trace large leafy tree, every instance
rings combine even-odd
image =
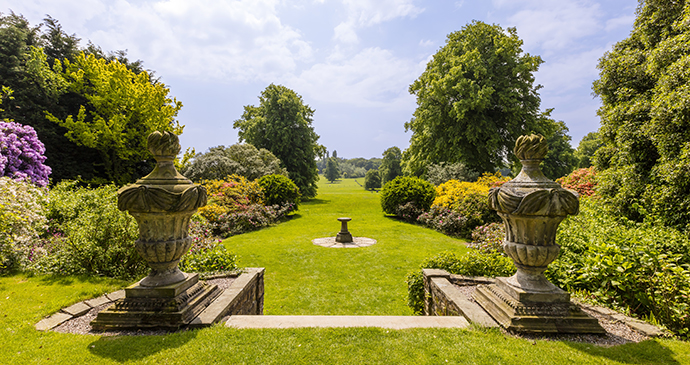
[[[629,37],[619,42],[599,60],[600,77],[594,84],[594,91],[603,101],[598,113],[601,118],[600,138],[603,145],[595,154],[595,166],[601,171],[598,180],[599,192],[614,210],[632,219],[641,220],[650,216],[664,224],[688,229],[690,221],[690,3],[679,1],[646,0],[639,3],[634,27]]]
[[[326,167],[324,171],[324,175],[328,181],[332,183],[336,180],[341,177],[341,174],[337,157],[328,158]]]
[[[82,52],[76,56],[74,62],[56,60],[54,68],[61,71],[60,75],[65,81],[70,92],[83,96],[87,101],[80,106],[76,115],[68,115],[64,120],[48,113],[48,119],[67,129],[66,137],[76,144],[97,150],[102,160],[104,171],[108,180],[120,185],[134,181],[135,177],[150,171],[152,157],[146,146],[147,136],[154,131],[169,131],[181,135],[183,127],[174,119],[183,104],[169,96],[169,89],[159,82],[151,83],[148,74],[144,72],[136,74],[118,61],[109,61]],[[136,171],[140,169],[149,171]]]
[[[598,132],[590,132],[582,138],[575,152],[575,156],[578,161],[578,168],[587,168],[593,165],[593,161],[595,153],[602,145],[600,137]]]
[[[393,180],[398,176],[402,175],[401,161],[402,157],[402,152],[396,145],[385,150],[383,154],[383,158],[379,169],[381,180],[381,184],[384,185],[389,181]]]
[[[541,132],[538,122],[540,101],[537,91],[540,86],[534,85],[534,73],[542,62],[541,58],[522,52],[522,43],[515,28],[503,29],[499,26],[475,21],[456,32],[449,34],[446,43],[433,57],[420,77],[410,86],[409,91],[417,97],[417,108],[411,121],[405,124],[406,130],[412,131],[409,147],[403,156],[405,172],[409,174],[422,175],[426,166],[432,163],[446,162],[451,163],[462,162],[467,168],[478,172],[493,171],[504,164],[518,136],[530,132]]]
[[[234,122],[233,127],[239,130],[238,134],[240,141],[245,141],[259,148],[264,148],[270,151],[281,160],[282,166],[286,168],[290,177],[299,188],[302,196],[308,198],[315,197],[317,192],[318,172],[316,165],[316,156],[324,154],[324,147],[316,143],[319,138],[312,126],[312,119],[314,110],[304,103],[301,96],[285,86],[271,84],[263,91],[259,97],[260,102],[258,106],[249,105],[244,107],[244,112],[240,118]]]

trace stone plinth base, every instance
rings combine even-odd
[[[605,330],[601,327],[596,319],[583,312],[579,307],[570,302],[569,293],[559,289],[552,292],[528,292],[512,286],[506,282],[507,278],[497,278],[495,284],[478,286],[474,294],[474,299],[504,328],[519,332],[544,333],[605,333]]]
[[[175,330],[187,324],[206,308],[222,291],[215,285],[209,285],[198,280],[198,274],[186,274],[186,279],[181,282],[159,287],[144,287],[138,282],[125,289],[125,297],[117,300],[108,308],[98,313],[96,319],[91,322],[92,327],[99,330],[118,329],[158,328]]]

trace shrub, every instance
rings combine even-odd
[[[11,270],[19,269],[26,265],[26,260],[31,259],[34,243],[39,240],[39,235],[45,230],[46,221],[43,206],[47,193],[47,189],[37,187],[30,182],[13,180],[7,177],[0,177],[0,273],[5,273]]]
[[[268,175],[258,179],[258,184],[262,190],[266,205],[281,205],[292,204],[294,207],[297,211],[301,196],[299,189],[295,183],[287,177],[280,175]]]
[[[16,180],[30,179],[35,184],[44,188],[49,182],[48,177],[51,172],[51,168],[45,165],[45,148],[42,142],[39,140],[35,130],[30,126],[8,121],[0,121],[0,176],[7,176]]]
[[[510,276],[514,274],[516,270],[512,260],[506,257],[496,253],[488,254],[484,254],[477,251],[471,251],[464,255],[459,257],[451,252],[444,252],[426,260],[420,266],[420,270],[415,271],[408,274],[406,280],[408,287],[408,304],[415,314],[422,314],[424,309],[424,296],[423,277],[421,269],[442,269],[447,271],[452,274],[456,274],[470,276],[483,276],[487,277]]]
[[[398,207],[413,201],[420,210],[425,211],[429,209],[434,199],[435,193],[434,187],[428,182],[419,178],[398,176],[384,185],[381,191],[381,203],[384,213],[389,214],[395,214]]]
[[[201,153],[197,154],[187,168],[180,172],[184,175],[194,181],[200,182],[206,180],[221,180],[230,175],[237,175],[242,176],[249,180],[254,180],[263,176],[272,174],[289,175],[285,169],[280,167],[280,160],[268,150],[264,149],[258,149],[250,144],[235,144],[227,148],[220,146],[210,148],[207,153]]]
[[[477,172],[469,170],[463,163],[446,163],[442,162],[439,164],[430,164],[427,166],[426,179],[431,183],[437,186],[450,180],[467,181],[475,181],[480,176]]]
[[[439,206],[432,206],[429,211],[418,215],[417,221],[422,224],[435,229],[445,234],[453,236],[467,236],[469,231],[467,224],[467,218],[449,209]]]
[[[255,181],[249,181],[242,176],[236,175],[230,175],[222,180],[207,180],[202,183],[206,188],[209,200],[206,206],[199,208],[198,213],[212,224],[217,223],[220,215],[247,209],[250,205],[263,203],[263,193],[259,184]]]
[[[379,171],[373,169],[366,172],[364,188],[367,190],[372,190],[381,188],[381,179]]]
[[[596,182],[596,172],[594,167],[588,167],[575,170],[570,174],[556,180],[562,187],[576,191],[582,196],[591,196],[595,194]]]
[[[505,228],[503,223],[492,223],[476,227],[472,232],[471,237],[473,241],[471,247],[485,253],[498,253],[506,256],[502,246],[505,236]]]
[[[238,269],[236,255],[229,253],[223,244],[216,244],[209,248],[205,248],[192,251],[182,257],[179,268],[185,272],[194,272],[210,274],[234,271]]]
[[[63,181],[50,190],[46,207],[46,216],[48,220],[48,229],[42,242],[38,243],[36,249],[46,253],[33,259],[28,268],[33,271],[44,273],[69,274],[82,274],[130,279],[138,278],[146,274],[148,267],[143,259],[135,252],[134,243],[138,236],[137,224],[133,217],[117,208],[117,188],[112,185],[106,185],[93,189],[77,186],[76,182]]]
[[[551,264],[545,274],[555,284],[569,291],[580,291],[590,299],[602,305],[625,311],[640,317],[652,317],[679,335],[688,337],[690,326],[688,314],[690,307],[690,239],[679,231],[665,227],[633,222],[610,215],[598,199],[584,198],[581,202],[579,215],[570,217],[561,223],[556,240],[562,248],[559,258]]]
[[[221,215],[215,225],[216,230],[223,236],[227,236],[239,234],[260,229],[269,226],[285,216],[289,213],[294,210],[294,206],[289,203],[284,205],[264,206],[260,204],[254,204],[241,211],[237,211]]]

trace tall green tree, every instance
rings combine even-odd
[[[578,168],[587,168],[593,165],[594,156],[596,152],[602,145],[602,143],[598,132],[590,132],[582,138],[575,152],[575,156],[578,161]]]
[[[540,86],[534,84],[534,74],[542,62],[541,58],[522,52],[522,43],[515,28],[504,29],[499,26],[475,21],[456,32],[449,34],[446,43],[433,57],[420,77],[408,89],[417,99],[417,108],[412,119],[404,125],[407,130],[412,131],[409,148],[405,152],[403,159],[406,174],[423,175],[426,166],[430,164],[462,162],[470,170],[479,172],[494,171],[505,164],[518,136],[531,132],[541,132],[539,117],[540,98],[537,92]]]
[[[594,91],[601,99],[602,105],[598,112],[601,119],[600,137],[603,145],[595,154],[595,164],[600,172],[598,178],[598,190],[612,209],[629,218],[639,220],[650,217],[666,225],[690,229],[690,97],[690,3],[682,1],[646,0],[639,3],[633,28],[629,37],[619,42],[601,58],[599,63],[600,77],[594,83]]]
[[[324,171],[324,175],[328,181],[332,183],[336,180],[341,177],[341,172],[339,166],[338,161],[336,157],[328,158],[326,167]]]
[[[154,131],[169,131],[180,135],[184,128],[174,119],[182,106],[181,102],[169,96],[169,90],[163,83],[151,83],[146,72],[136,74],[118,61],[108,61],[82,52],[76,56],[74,62],[57,60],[54,67],[67,84],[70,91],[84,97],[88,101],[80,106],[77,115],[68,115],[64,120],[49,113],[46,118],[67,129],[66,137],[76,144],[97,150],[102,160],[107,180],[120,185],[131,182],[141,173],[136,170],[144,162],[144,168],[150,171],[153,160],[146,143],[148,135]]]
[[[286,168],[290,177],[299,188],[303,197],[310,198],[315,197],[317,193],[318,171],[316,165],[316,157],[324,153],[325,148],[317,143],[319,137],[313,129],[312,124],[314,110],[304,103],[301,97],[292,90],[284,86],[271,84],[263,91],[259,97],[260,102],[258,106],[249,105],[244,107],[244,112],[239,120],[234,121],[233,127],[237,129],[240,141],[245,141],[259,148],[264,148],[270,151],[281,160],[282,166]]]
[[[402,152],[396,145],[385,150],[383,154],[383,158],[379,169],[381,180],[381,184],[384,185],[389,181],[393,180],[398,176],[402,175],[402,166],[401,168]]]

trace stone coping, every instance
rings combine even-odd
[[[229,317],[225,325],[232,328],[341,328],[364,327],[373,327],[391,329],[426,328],[468,328],[469,322],[463,317],[435,317],[413,316],[370,316],[304,315],[264,315],[260,316],[242,315],[234,315]]]
[[[494,278],[478,277],[473,277],[451,274],[444,270],[438,269],[422,269],[425,282],[425,291],[432,282],[436,288],[442,292],[444,296],[458,308],[458,314],[463,316],[471,323],[489,327],[498,327],[498,324],[478,305],[466,299],[465,295],[459,292],[455,285],[462,286],[466,286],[482,284],[491,284],[495,282]],[[672,335],[669,331],[644,321],[624,315],[613,310],[606,308],[582,303],[573,297],[572,301],[582,307],[596,312],[613,321],[619,321],[648,337],[667,337]],[[449,304],[445,302],[444,309],[448,308]],[[428,315],[434,315],[430,313],[424,313]]]
[[[82,316],[88,312],[93,308],[101,305],[108,304],[125,297],[125,290],[123,289],[111,293],[105,294],[101,296],[76,303],[64,308],[57,312],[39,321],[34,327],[40,331],[47,331],[52,329],[73,318]],[[263,275],[264,268],[248,268],[241,271],[224,274],[206,276],[204,279],[208,279],[224,277],[238,277],[226,291],[238,292],[235,282],[239,284],[251,282],[251,278],[258,275]],[[208,312],[204,311],[202,314],[206,313],[208,318]],[[245,277],[251,277],[248,281]],[[220,295],[225,295],[225,292]]]

